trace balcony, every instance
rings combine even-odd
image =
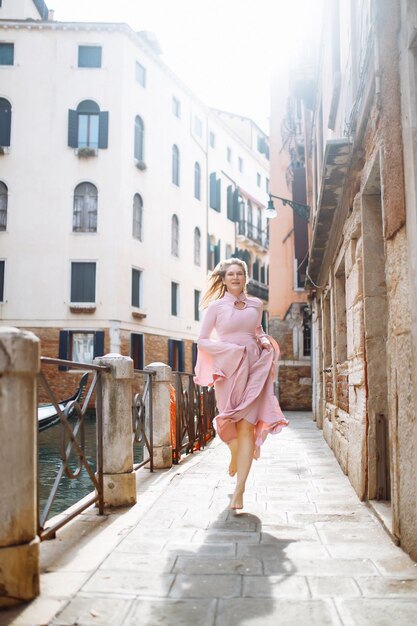
[[[265,301],[269,301],[269,286],[258,281],[254,279],[250,278],[247,284],[247,292],[248,294],[259,298]]]
[[[257,227],[253,223],[245,221],[238,221],[238,229],[237,233],[238,237],[238,241],[242,242],[246,240],[246,243],[254,243],[263,248],[264,249],[268,249],[269,243],[269,234],[267,230],[262,230]]]

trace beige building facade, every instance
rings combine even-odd
[[[261,228],[265,227],[266,184],[269,174],[269,160],[261,147],[268,144],[268,137],[258,128],[262,143],[246,133],[247,120],[236,116],[226,116],[202,103],[161,60],[159,45],[152,33],[137,33],[125,24],[53,22],[43,1],[2,0],[0,14],[0,324],[33,330],[40,338],[42,355],[90,362],[95,356],[110,352],[132,355],[136,368],[155,361],[167,362],[176,369],[192,371],[200,319],[199,298],[214,261],[250,247],[237,239],[244,198],[253,198],[261,216]],[[263,277],[266,303],[268,254],[265,246],[251,276]],[[68,372],[68,388],[74,383]]]
[[[388,530],[404,549],[417,558],[417,526],[416,337],[417,333],[415,272],[416,200],[415,190],[416,126],[415,43],[412,35],[417,25],[415,2],[361,1],[325,3],[317,65],[309,77],[300,69],[296,90],[299,101],[303,103],[303,120],[309,164],[307,168],[307,194],[312,224],[307,281],[313,304],[313,408],[317,423],[360,498],[368,501]]]

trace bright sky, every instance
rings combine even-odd
[[[317,5],[317,0],[46,0],[49,9],[55,9],[55,19],[59,21],[87,21],[126,22],[135,30],[149,30],[155,33],[162,49],[164,62],[208,105],[250,117],[267,132],[269,132],[270,88],[270,77],[274,65],[285,64],[289,57],[300,44],[300,22],[309,23],[308,15]]]

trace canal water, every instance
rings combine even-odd
[[[62,427],[59,423],[45,430],[38,433],[39,467],[39,489],[40,511],[42,511],[53,486],[55,478],[59,470],[61,462],[60,454],[62,433]],[[48,518],[63,511],[94,490],[91,480],[85,468],[83,468],[78,478],[72,480],[63,475],[55,500]],[[84,429],[85,437],[85,455],[95,472],[96,466],[96,424],[94,414],[86,416]],[[139,463],[143,457],[143,449],[135,445],[134,462]],[[74,471],[77,466],[75,459],[70,459],[70,466]],[[76,419],[70,419],[71,428],[75,427]]]

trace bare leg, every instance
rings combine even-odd
[[[238,443],[238,439],[236,438],[231,440],[228,444],[231,454],[231,458],[228,472],[231,477],[235,476],[237,469],[237,461]]]
[[[245,489],[246,482],[252,463],[254,451],[254,426],[248,422],[244,418],[237,423],[237,434],[238,432],[237,444],[238,448],[237,453],[237,481],[235,491],[232,498],[231,507],[233,509],[239,509],[243,508],[243,496]]]

